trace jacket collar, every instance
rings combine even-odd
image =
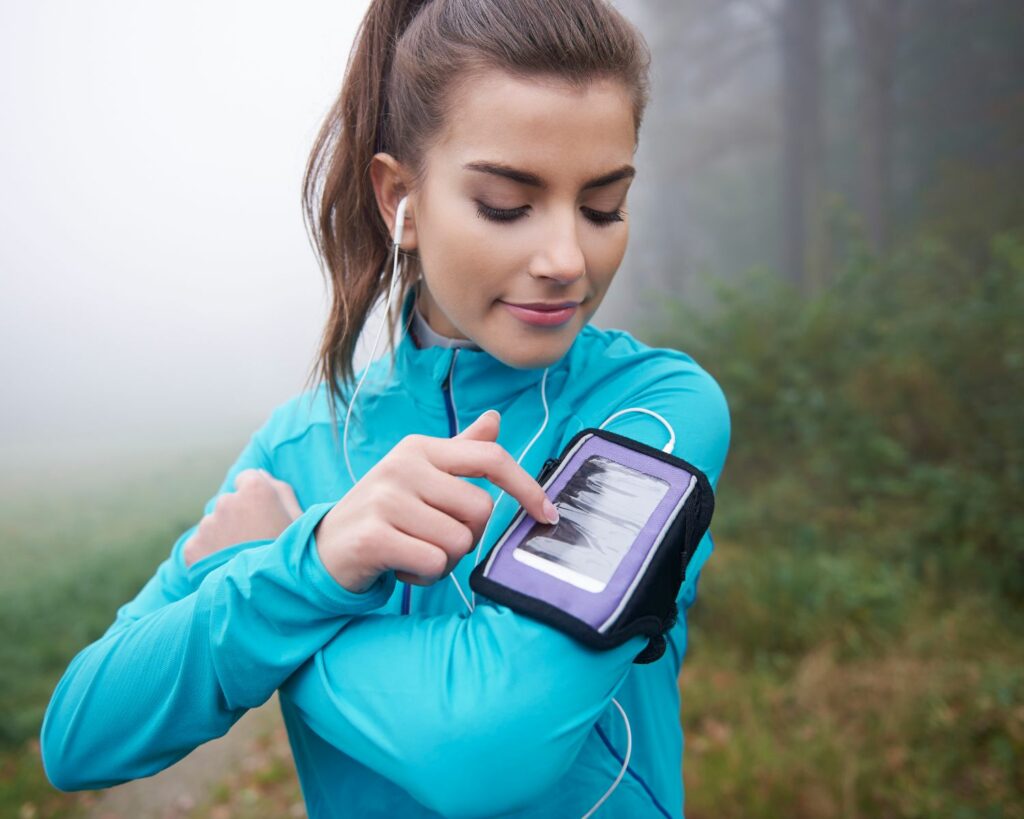
[[[411,288],[404,298],[399,329],[400,337],[395,350],[394,371],[391,381],[409,394],[416,404],[443,411],[446,406],[444,383],[451,374],[450,390],[452,402],[461,416],[478,415],[491,408],[502,411],[509,406],[526,390],[536,390],[538,403],[540,384],[545,368],[522,369],[509,366],[479,347],[448,347],[437,345],[419,347],[409,331],[417,289]],[[557,370],[568,364],[569,351],[549,368],[547,390],[551,387],[552,377]],[[574,345],[580,341],[578,335]]]

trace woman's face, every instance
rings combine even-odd
[[[628,236],[626,197],[634,172],[631,163],[636,145],[631,99],[624,85],[614,80],[596,80],[580,91],[557,79],[522,79],[493,70],[465,81],[457,92],[448,128],[426,153],[426,173],[422,186],[409,194],[403,250],[417,249],[423,272],[418,304],[431,328],[444,336],[470,339],[504,363],[519,368],[545,367],[562,357],[599,306],[625,254]],[[544,325],[529,321],[507,305],[579,303],[567,321]]]

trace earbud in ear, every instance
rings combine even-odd
[[[404,219],[408,196],[403,196],[398,205],[396,214],[394,232],[394,238],[393,242],[396,247],[401,244],[404,227]]]

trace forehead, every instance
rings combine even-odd
[[[454,88],[446,130],[427,154],[432,165],[439,163],[447,170],[459,170],[467,161],[497,161],[535,173],[554,184],[579,182],[629,162],[636,146],[631,97],[622,81],[598,78],[579,88],[557,78],[523,78],[493,70],[468,76]]]

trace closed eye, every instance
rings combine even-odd
[[[522,206],[512,209],[499,209],[491,207],[477,201],[477,212],[480,217],[495,222],[509,222],[514,221],[526,215],[530,206]],[[608,212],[582,207],[581,210],[587,219],[596,225],[603,226],[623,221],[624,212],[621,208]]]

